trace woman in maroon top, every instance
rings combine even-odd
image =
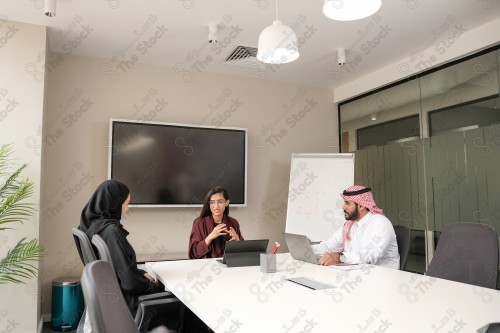
[[[227,241],[236,241],[243,240],[240,230],[239,224],[237,220],[228,216],[230,199],[226,190],[220,187],[214,187],[208,193],[204,201],[204,205],[200,216],[194,221],[189,243],[189,259],[211,258],[222,257],[224,253],[225,245]]]

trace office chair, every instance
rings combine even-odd
[[[400,257],[400,270],[405,270],[410,246],[410,236],[411,232],[409,227],[403,226],[396,226],[395,224],[394,229],[396,235],[398,250]]]
[[[178,303],[180,307],[180,302],[170,291],[166,291],[147,295],[139,296],[138,299],[138,307],[134,321],[141,333],[146,332],[153,317],[158,313],[164,311],[172,310],[172,304]],[[109,263],[112,268],[114,269],[109,249],[107,245],[100,235],[95,234],[92,238],[92,242],[97,249],[99,258]],[[161,302],[166,299],[169,301]]]
[[[453,223],[448,225],[443,229],[434,254],[427,271],[426,275],[469,284],[489,288],[496,289],[499,260],[499,247],[497,234],[493,228],[484,224],[474,223]]]
[[[79,254],[83,264],[85,265],[92,261],[97,259],[93,249],[90,241],[85,233],[77,228],[73,228],[72,231],[73,236]]]
[[[92,244],[97,248],[98,254],[98,258],[105,261],[109,263],[114,270],[114,268],[111,256],[107,245],[104,241],[101,236],[96,234],[92,238]]]
[[[93,249],[90,241],[85,233],[77,228],[73,228],[72,231],[73,236],[77,250],[84,266],[93,261],[97,260],[96,256]],[[78,326],[76,332],[79,333],[88,332],[89,327],[87,309],[86,307],[83,312]]]
[[[138,333],[142,332],[136,325],[127,305],[125,301],[116,277],[113,267],[107,261],[98,260],[88,264],[84,269],[82,276],[82,287],[85,301],[88,307],[88,311],[91,319],[93,332],[100,333],[111,333],[115,332],[126,333]],[[155,328],[154,332],[170,332],[166,327]],[[168,299],[167,301],[175,302],[175,299]],[[148,301],[152,303],[159,301]]]

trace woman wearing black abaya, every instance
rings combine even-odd
[[[126,213],[130,199],[130,192],[127,186],[115,180],[109,179],[100,184],[82,211],[79,229],[85,232],[90,241],[95,234],[99,234],[108,246],[115,271],[117,275],[119,283],[125,299],[133,315],[135,315],[138,303],[137,298],[142,295],[163,291],[161,283],[152,278],[149,274],[137,268],[136,255],[134,250],[126,238],[129,232],[125,230],[120,222],[122,215]]]

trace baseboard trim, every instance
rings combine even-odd
[[[38,333],[42,333],[43,331],[43,327],[45,322],[50,322],[51,320],[51,314],[46,314],[41,316],[39,321],[37,331]]]

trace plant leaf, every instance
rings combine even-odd
[[[22,203],[23,200],[31,196],[34,191],[34,183],[28,178],[23,180],[19,180],[21,173],[27,166],[27,164],[23,164],[23,165],[10,174],[5,182],[0,188],[0,225],[6,223],[21,222],[34,215],[35,211],[34,205],[30,203]],[[8,157],[12,152],[11,145],[2,145],[0,148],[0,177],[8,175],[8,164],[9,160]]]
[[[19,279],[28,279],[36,276],[38,269],[31,262],[39,261],[43,252],[45,251],[45,247],[39,243],[37,239],[34,239],[28,242],[25,242],[26,238],[23,238],[18,242],[14,248],[7,253],[6,257],[0,261],[0,284],[4,284],[9,282],[18,283],[24,283]]]
[[[21,178],[21,174],[28,164],[24,163],[18,169],[12,166],[16,164],[10,157],[13,151],[13,146],[9,144],[0,145],[0,183],[0,202],[0,226],[9,223],[23,222],[34,214],[36,210],[33,203],[22,202],[34,193],[34,183],[28,178],[25,179]],[[11,283],[26,283],[22,280],[36,277],[38,270],[33,263],[40,260],[42,254],[45,250],[44,246],[39,243],[37,239],[26,241],[26,238],[22,238],[13,249],[9,250],[5,258],[0,260],[0,284]],[[7,230],[13,228],[1,227],[0,231]]]

